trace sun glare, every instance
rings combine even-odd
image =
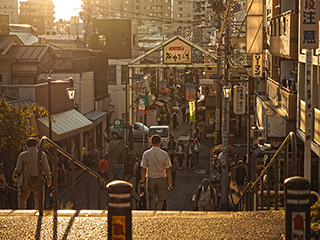
[[[80,0],[53,0],[53,2],[55,6],[55,21],[57,21],[62,18],[62,19],[69,20],[73,16],[77,16],[78,14],[82,9],[81,10],[82,1]]]

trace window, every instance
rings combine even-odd
[[[179,6],[178,11],[182,11],[182,8],[180,7]]]
[[[106,46],[107,45],[106,36],[104,34],[100,34],[99,37],[99,46]]]
[[[126,65],[121,65],[121,83],[122,85],[126,85],[128,81],[128,66]]]
[[[122,46],[128,46],[129,44],[129,35],[127,34],[121,34],[121,43],[120,41],[121,45]]]
[[[116,85],[116,66],[114,65],[110,65],[109,68],[109,85]]]

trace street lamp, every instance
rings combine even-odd
[[[222,210],[227,210],[228,204],[227,187],[228,189],[228,157],[229,135],[229,99],[231,96],[231,87],[227,85],[223,87],[224,98],[223,101],[223,116],[222,137],[222,145],[223,151],[222,168],[222,172],[221,193],[221,206]]]
[[[67,94],[70,100],[73,100],[75,97],[75,90],[76,90],[73,86],[73,79],[71,76],[69,79],[70,83],[70,87],[66,88]]]

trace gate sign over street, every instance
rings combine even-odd
[[[124,120],[122,119],[114,119],[114,129],[123,129],[124,127]]]
[[[319,45],[319,4],[320,4],[318,0],[300,0],[300,21],[301,25],[300,30],[300,48],[303,49],[317,49]]]
[[[191,64],[192,62],[192,47],[179,39],[174,40],[163,47],[164,54],[163,55],[163,63],[166,64]]]

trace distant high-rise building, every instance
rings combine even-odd
[[[1,0],[0,3],[0,13],[9,15],[9,24],[17,24],[19,23],[18,10],[18,0]]]
[[[28,0],[25,2],[20,2],[20,7],[19,22],[22,24],[29,24],[33,26],[36,30],[36,35],[48,34],[52,33],[54,24],[54,6],[52,0]]]

